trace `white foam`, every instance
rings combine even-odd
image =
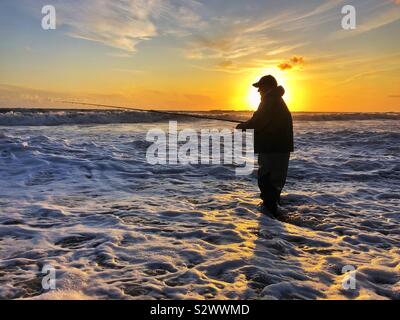
[[[141,112],[126,110],[66,110],[16,109],[0,110],[0,126],[45,126],[99,124],[136,123],[145,123],[163,121],[170,119],[173,120],[177,117],[166,114],[149,112]],[[310,121],[314,122],[329,121],[354,121],[377,120],[400,120],[400,113],[293,113],[294,121]],[[223,118],[237,120],[243,120],[248,119],[251,113],[247,112],[221,112],[208,113],[202,112],[188,112],[197,115],[203,115],[208,117]],[[185,117],[181,117],[179,121],[199,121],[195,118]]]
[[[0,298],[69,299],[141,299],[145,298],[246,299],[368,299],[399,299],[400,231],[398,185],[399,124],[397,120],[349,121],[295,121],[296,151],[292,158],[288,181],[282,200],[284,212],[289,215],[290,223],[284,223],[262,216],[258,209],[258,192],[255,177],[235,177],[232,168],[217,166],[154,167],[146,164],[144,135],[155,124],[135,123],[117,124],[125,116],[127,121],[139,121],[138,114],[102,112],[96,120],[113,123],[98,125],[29,127],[10,124],[74,124],[92,120],[90,112],[75,116],[67,112],[23,115],[0,114],[0,122],[11,126],[0,128],[0,256]],[[57,267],[57,290],[48,292],[41,289],[41,268],[45,263]],[[342,268],[347,264],[357,268],[357,290],[344,291]],[[212,127],[214,122],[196,122],[196,127]],[[156,124],[167,129],[166,120]],[[230,124],[217,123],[230,128]]]

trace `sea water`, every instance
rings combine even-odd
[[[292,154],[287,184],[284,190],[281,209],[288,218],[288,223],[274,220],[260,212],[256,175],[236,176],[234,165],[149,165],[146,160],[146,151],[150,144],[145,138],[148,131],[155,128],[168,129],[168,120],[177,120],[181,128],[233,129],[235,124],[125,111],[45,111],[16,109],[0,111],[0,298],[69,299],[184,299],[308,299],[357,298],[400,299],[400,121],[400,114],[392,113],[374,114],[294,114],[295,145],[296,151]],[[55,268],[56,290],[44,290],[42,284],[44,265]],[[251,114],[234,112],[213,112],[206,115],[246,120]],[[355,287],[345,286],[347,270],[354,270]]]

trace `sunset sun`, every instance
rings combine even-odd
[[[250,109],[252,110],[256,110],[260,102],[260,95],[257,89],[253,87],[249,89],[248,98],[248,104]]]
[[[293,94],[294,91],[290,82],[289,73],[282,71],[277,68],[266,68],[251,76],[246,84],[248,86],[247,91],[247,98],[246,103],[249,107],[250,110],[256,110],[260,102],[260,95],[257,88],[253,87],[251,84],[259,80],[262,76],[270,74],[275,77],[279,85],[283,86],[285,90],[284,98],[288,105],[291,110],[293,110],[295,106],[291,106]]]

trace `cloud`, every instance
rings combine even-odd
[[[285,70],[289,70],[293,68],[293,67],[290,63],[282,62],[284,63],[280,63],[278,66],[278,68],[284,71]]]
[[[291,51],[304,45],[304,42],[295,40],[296,34],[284,34],[284,31],[276,30],[269,30],[269,32],[260,32],[253,30],[253,26],[249,27],[248,23],[241,22],[219,26],[213,26],[213,32],[200,33],[191,37],[184,52],[186,58],[193,60],[202,60],[212,65],[210,70],[226,72],[242,72],[246,70],[254,69],[268,65],[273,66],[276,62],[274,57]]]
[[[289,59],[289,61],[278,64],[278,68],[283,71],[292,69],[296,67],[298,68],[302,68],[303,67],[305,63],[305,59],[303,57],[299,56],[293,56],[293,57]]]
[[[304,58],[300,56],[294,56],[289,60],[294,64],[299,64],[303,65],[304,63]]]
[[[398,6],[393,6],[393,4],[400,4],[400,0],[392,0],[390,1],[378,2],[372,6],[368,6],[368,9],[364,8],[365,12],[359,12],[363,9],[360,9],[357,13],[357,17],[362,17],[362,23],[357,23],[356,29],[350,31],[341,29],[342,30],[337,31],[330,35],[330,39],[333,40],[343,39],[352,37],[367,33],[384,27],[395,22],[400,21],[400,14]]]
[[[337,19],[337,9],[344,0],[328,0],[317,6],[310,4],[300,6],[287,6],[278,12],[273,12],[266,6],[261,5],[254,7],[252,12],[248,14],[243,13],[246,7],[242,8],[241,15],[232,16],[210,17],[209,22],[209,28],[194,35],[189,43],[185,52],[186,58],[197,60],[210,60],[216,71],[234,72],[247,68],[248,64],[260,67],[275,67],[277,63],[271,62],[283,54],[289,54],[295,50],[308,44],[306,40],[310,39],[309,34],[315,32],[318,26]],[[282,68],[290,69],[294,63],[282,64]],[[226,65],[225,61],[233,62]],[[254,69],[250,65],[249,69]]]
[[[98,42],[131,53],[135,52],[139,43],[166,34],[185,35],[192,31],[206,24],[199,13],[203,6],[195,0],[97,0],[74,0],[66,1],[56,0],[52,1],[57,11],[58,25],[64,26],[71,37]]]

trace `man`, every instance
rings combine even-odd
[[[255,133],[255,153],[259,154],[258,161],[259,165],[258,176],[258,183],[261,193],[261,198],[263,201],[263,207],[276,217],[278,214],[277,207],[280,200],[281,193],[286,181],[290,155],[294,151],[293,138],[293,126],[291,114],[283,98],[285,91],[283,87],[278,85],[276,80],[273,76],[269,75],[263,77],[256,83],[252,85],[257,88],[261,96],[261,103],[251,119],[238,125],[237,129],[254,129]]]

